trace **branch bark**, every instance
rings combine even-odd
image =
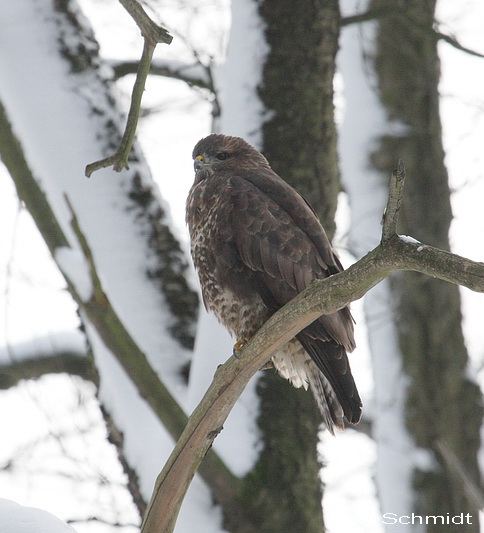
[[[78,353],[70,352],[66,351],[43,356],[33,355],[32,357],[9,363],[0,365],[0,390],[5,390],[16,386],[20,381],[33,379],[37,379],[47,374],[55,374],[66,373],[79,376],[86,380],[93,381],[92,365],[86,356]]]
[[[401,181],[404,175],[404,169],[402,163],[392,175],[391,192],[384,221],[384,232],[386,236],[378,246],[343,272],[323,280],[315,280],[300,294],[270,318],[243,350],[237,358],[233,356],[217,370],[212,384],[188,421],[187,426],[159,476],[142,525],[142,533],[169,533],[173,531],[182,501],[195,472],[220,431],[231,409],[250,379],[270,358],[272,354],[283,346],[301,330],[323,314],[331,314],[360,298],[373,287],[393,272],[400,270],[412,270],[480,292],[484,292],[484,263],[478,263],[451,253],[428,246],[408,238],[401,238],[393,232],[397,225],[398,208],[392,207],[400,205],[402,192]]]
[[[406,173],[403,161],[399,160],[397,168],[392,171],[392,173],[389,188],[389,196],[386,208],[382,218],[382,242],[386,242],[396,235],[397,228],[396,227],[403,197],[403,191]]]

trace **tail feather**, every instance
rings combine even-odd
[[[318,360],[326,360],[330,342],[316,341],[309,343],[294,339],[287,344],[284,349],[274,354],[272,358],[273,364],[281,376],[289,380],[294,387],[310,388],[321,412],[325,426],[333,436],[336,427],[343,429],[345,416],[349,422],[354,424],[358,422],[361,412],[361,403],[348,364],[339,367],[340,371],[344,367],[346,371],[343,376],[343,383],[341,384],[341,375],[334,371],[328,362],[326,371],[322,371],[315,359],[318,354]],[[338,357],[347,357],[344,349],[338,345]]]
[[[334,341],[325,341],[309,337],[303,332],[296,336],[321,373],[319,382],[314,378],[310,384],[322,412],[325,405],[329,406],[333,421],[336,426],[341,426],[338,413],[335,404],[339,405],[349,423],[357,424],[361,418],[362,404],[350,368],[345,348]],[[320,397],[324,396],[324,400],[320,401],[316,394],[316,389]]]
[[[311,390],[322,415],[324,424],[330,433],[334,436],[336,426],[340,429],[344,429],[344,414],[343,409],[328,381],[311,360],[307,360],[307,376]]]

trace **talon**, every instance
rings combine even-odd
[[[240,352],[246,343],[250,341],[250,338],[242,338],[237,340],[233,347],[233,355],[237,358],[240,353]]]

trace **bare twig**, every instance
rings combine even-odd
[[[139,524],[127,522],[112,521],[99,516],[89,516],[85,518],[76,518],[78,519],[72,518],[67,520],[66,522],[73,525],[80,524],[84,524],[97,523],[107,525],[111,528],[126,528],[128,527],[133,528],[137,528]]]
[[[387,205],[382,218],[382,242],[386,242],[396,235],[396,226],[403,197],[403,191],[406,173],[404,164],[402,160],[399,160],[397,168],[392,171],[389,188],[389,195]]]
[[[118,0],[128,12],[138,26],[144,38],[150,40],[155,43],[164,43],[169,44],[172,42],[173,38],[168,31],[155,23],[144,10],[137,0]]]
[[[434,446],[444,461],[448,469],[457,479],[461,484],[463,489],[467,494],[470,500],[474,502],[474,505],[480,509],[484,509],[484,494],[482,490],[469,474],[459,458],[454,453],[445,442],[439,439]]]
[[[445,42],[457,49],[470,55],[481,58],[484,58],[484,53],[478,52],[462,45],[457,39],[457,38],[422,24],[408,16],[408,13],[397,7],[381,7],[377,8],[373,8],[363,12],[341,18],[341,26],[345,26],[358,23],[361,23],[390,16],[404,16],[415,26],[424,31],[431,31],[435,38]]]
[[[135,135],[140,113],[141,101],[155,48],[159,42],[170,44],[173,39],[166,30],[153,22],[136,0],[120,0],[120,2],[131,15],[140,29],[144,39],[144,44],[142,56],[138,67],[137,74],[132,94],[130,107],[127,120],[126,128],[117,151],[112,155],[108,157],[90,164],[86,166],[85,174],[88,178],[96,170],[112,166],[115,171],[119,172],[125,168],[129,168],[128,161],[129,154],[131,150]]]
[[[232,357],[218,369],[210,387],[190,418],[186,428],[156,482],[155,487],[142,527],[142,533],[171,533],[175,525],[179,509],[187,489],[195,472],[222,426],[232,407],[250,379],[269,359],[273,353],[284,345],[300,331],[323,314],[331,314],[363,296],[366,292],[396,270],[413,270],[484,293],[484,265],[409,239],[401,239],[394,233],[402,191],[403,165],[399,164],[395,177],[395,195],[385,216],[386,231],[391,236],[360,260],[341,273],[322,280],[315,280],[300,294],[270,318],[236,358]],[[258,531],[255,525],[253,531]]]
[[[37,379],[47,374],[66,373],[73,375],[77,375],[87,380],[93,380],[92,366],[87,357],[76,352],[60,351],[58,353],[45,355],[33,354],[31,358],[27,358],[0,365],[0,390],[8,389],[17,385],[21,380]]]
[[[439,31],[434,30],[437,38],[449,44],[458,50],[462,51],[470,55],[481,58],[484,58],[484,53],[481,53],[466,47],[459,43],[459,41],[454,37],[443,33]]]
[[[155,60],[150,66],[150,74],[179,80],[184,82],[191,87],[197,87],[210,90],[214,94],[214,87],[209,73],[210,69],[204,65],[198,64],[182,64],[178,62],[160,62]],[[137,73],[139,61],[118,61],[110,63],[114,73],[115,80],[130,74]]]
[[[139,118],[141,101],[152,58],[156,44],[149,39],[145,39],[142,57],[139,63],[137,75],[134,85],[131,99],[131,103],[124,133],[117,151],[112,155],[108,157],[90,164],[86,166],[85,174],[88,178],[96,170],[110,166],[113,166],[113,170],[119,172],[125,168],[129,169],[128,159],[134,139]]]
[[[376,8],[372,8],[366,11],[352,15],[347,16],[341,18],[341,26],[344,26],[357,23],[360,23],[400,13],[401,11],[400,9],[393,7],[380,7]]]

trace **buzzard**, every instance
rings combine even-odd
[[[341,271],[342,267],[314,211],[304,198],[273,171],[265,157],[242,138],[213,134],[197,142],[193,152],[195,179],[187,200],[186,217],[191,239],[191,254],[200,279],[204,304],[240,341],[250,339],[268,318],[306,288],[312,279],[322,279]],[[282,349],[272,356],[273,367],[296,387],[311,388],[327,427],[333,435],[335,426],[344,428],[344,419],[355,425],[361,417],[361,401],[352,376],[346,352],[354,350],[353,319],[347,306],[334,314],[322,316],[303,330]]]

